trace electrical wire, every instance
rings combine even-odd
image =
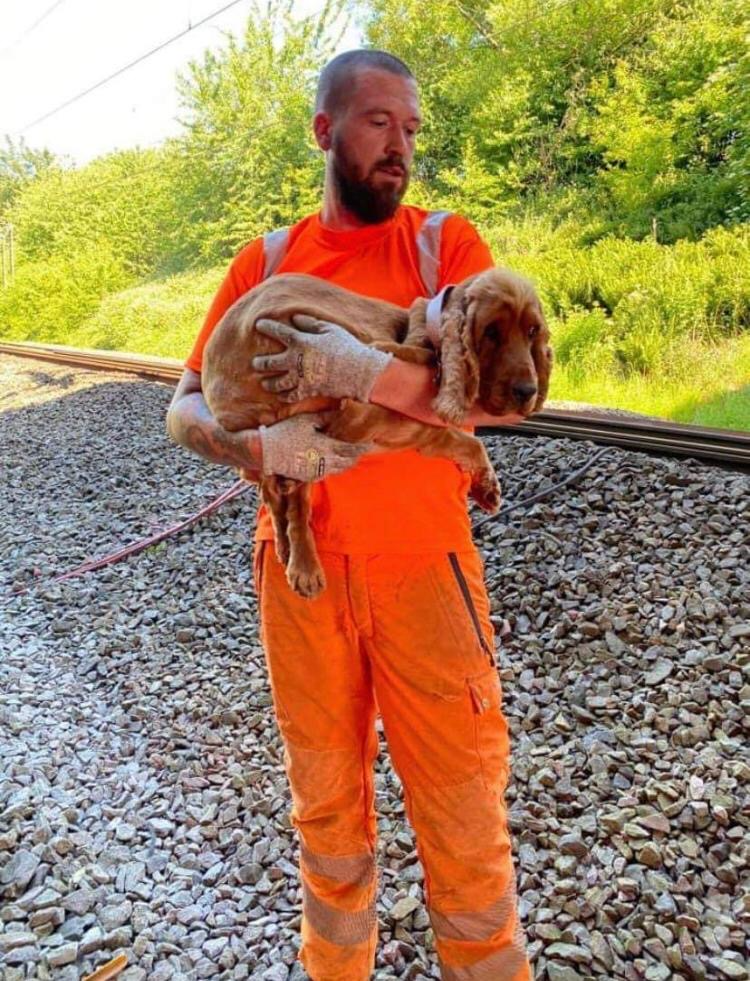
[[[91,572],[123,560],[141,552],[190,527],[202,518],[212,513],[224,504],[246,493],[254,485],[240,479],[198,512],[184,520],[163,530],[97,559],[91,559],[51,579],[47,578],[22,586],[15,586],[11,591],[11,595],[19,595],[35,588],[59,582]],[[515,509],[533,504],[576,482],[602,457],[611,451],[612,447],[604,447],[591,457],[586,464],[562,481],[527,498],[514,502],[502,510],[503,517]],[[473,525],[472,532],[498,516],[490,515]]]
[[[11,592],[15,595],[23,593],[35,587],[59,582],[91,572],[120,561],[153,546],[191,526],[204,517],[211,514],[224,504],[246,493],[254,485],[243,480],[239,480],[196,513],[176,524],[98,559],[91,559],[72,569],[51,579],[46,579],[24,586],[17,586]]]
[[[33,32],[54,10],[62,4],[66,0],[56,0],[56,2],[50,7],[28,28],[14,41],[9,45],[0,51],[0,57],[4,56],[8,53]]]
[[[168,46],[213,18],[235,6],[244,0],[231,0],[231,2],[216,10],[201,20],[182,31],[90,87],[41,116],[16,132],[23,133],[34,126],[56,114],[114,79],[130,69]]]
[[[505,516],[517,509],[536,503],[550,496],[559,490],[574,484],[582,478],[585,474],[598,460],[611,451],[611,447],[605,447],[590,457],[588,461],[579,469],[560,482],[527,498],[515,501],[508,505],[503,507],[501,512],[496,515],[489,515],[472,525],[472,532],[475,532],[489,522]]]

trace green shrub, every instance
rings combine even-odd
[[[76,346],[140,352],[163,357],[187,357],[217,288],[226,270],[223,266],[202,272],[183,273],[163,280],[135,286],[106,297],[97,310],[68,336],[65,343]]]
[[[97,309],[105,296],[132,283],[133,277],[112,253],[109,243],[105,240],[90,241],[76,253],[70,254],[63,253],[45,260],[21,265],[11,286],[0,294],[0,336],[10,340],[63,343],[86,317]]]

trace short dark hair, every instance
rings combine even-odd
[[[375,69],[385,71],[414,80],[414,75],[403,61],[388,52],[372,49],[357,49],[339,54],[328,63],[321,72],[317,89],[315,104],[315,111],[322,111],[333,114],[340,108],[342,101],[342,94],[351,90],[356,72],[361,69]]]

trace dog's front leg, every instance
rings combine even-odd
[[[411,363],[433,366],[436,364],[436,357],[433,349],[407,344],[402,344],[392,341],[379,341],[370,344],[370,346],[380,351],[391,353],[398,359]]]
[[[428,430],[418,448],[424,454],[430,456],[445,456],[451,459],[462,469],[470,473],[472,480],[470,488],[470,495],[482,509],[489,513],[497,513],[501,502],[501,490],[499,481],[482,442],[469,434],[449,428],[440,429],[436,427],[423,426]]]
[[[326,582],[310,525],[310,506],[311,484],[299,483],[287,497],[287,506],[288,538],[290,545],[290,554],[286,572],[287,580],[291,588],[300,595],[306,598],[314,598],[325,588]]]

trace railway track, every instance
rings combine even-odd
[[[750,471],[750,433],[679,424],[632,414],[621,414],[584,408],[569,409],[549,408],[518,426],[503,426],[501,432],[516,435],[588,440],[601,445],[612,445],[647,453],[686,457],[739,470]],[[148,357],[120,352],[80,349],[48,344],[0,342],[0,353],[96,370],[119,371],[167,383],[176,383],[183,372],[182,362],[175,359]],[[477,435],[497,434],[499,430],[491,427],[477,427]]]

